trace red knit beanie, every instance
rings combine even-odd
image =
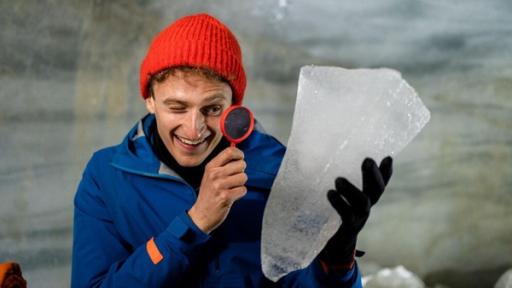
[[[179,19],[163,30],[154,38],[142,63],[140,71],[140,88],[142,96],[145,100],[149,96],[149,81],[153,75],[165,69],[177,66],[189,66],[209,69],[217,73],[229,82],[233,92],[233,104],[241,104],[246,86],[246,77],[242,63],[241,49],[237,40],[229,28],[215,18],[207,14],[196,14]]]

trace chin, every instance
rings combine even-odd
[[[203,157],[199,159],[179,159],[181,160],[176,159],[176,160],[180,166],[185,167],[194,167],[198,166],[202,164],[206,157]]]

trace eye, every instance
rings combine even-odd
[[[209,105],[211,106],[207,106],[203,109],[203,113],[208,116],[219,116],[221,113],[223,109],[223,106],[221,105]]]
[[[169,106],[168,108],[170,112],[177,113],[184,113],[186,111],[186,107],[182,106]]]

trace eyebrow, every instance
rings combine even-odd
[[[216,100],[227,100],[225,96],[222,94],[215,94],[213,95],[208,97],[202,102],[212,102]]]
[[[227,100],[225,96],[222,94],[215,94],[204,99],[203,102],[204,103],[209,103],[213,102],[217,100]],[[163,101],[163,104],[167,105],[176,104],[187,106],[188,103],[185,101],[169,98],[168,98]]]
[[[168,98],[163,101],[163,104],[168,105],[174,104],[178,104],[186,106],[187,104],[187,102],[179,100]]]

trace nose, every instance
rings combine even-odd
[[[183,125],[185,129],[185,134],[184,136],[191,140],[195,140],[200,139],[203,133],[205,132],[206,128],[205,118],[201,111],[197,111],[193,110],[194,111],[190,111],[188,117],[186,117],[185,122]]]

